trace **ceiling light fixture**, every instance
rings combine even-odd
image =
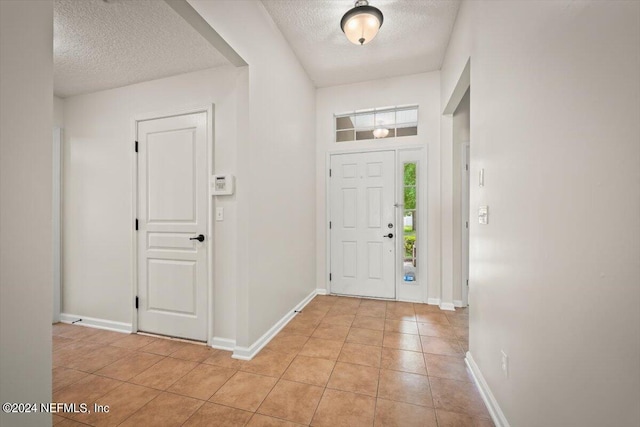
[[[378,139],[379,138],[383,138],[387,137],[389,133],[389,129],[382,127],[377,127],[379,128],[375,128],[373,132],[374,138]]]
[[[377,34],[383,22],[383,13],[378,9],[369,5],[368,0],[357,0],[354,7],[343,15],[340,25],[348,40],[355,44],[363,45],[371,41]]]

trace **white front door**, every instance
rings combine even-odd
[[[207,113],[195,113],[185,115],[141,121],[137,124],[138,159],[138,330],[148,332],[203,341],[207,340],[207,224],[208,202],[207,143]],[[193,240],[202,235],[203,241]]]
[[[330,237],[331,265],[330,287],[331,293],[383,298],[395,298],[395,246],[397,231],[395,221],[394,193],[395,183],[395,153],[391,151],[331,155],[330,195]]]

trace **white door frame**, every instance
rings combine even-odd
[[[137,232],[135,228],[135,222],[138,215],[138,169],[137,154],[134,150],[134,145],[137,138],[137,132],[138,122],[154,119],[165,118],[197,113],[207,113],[207,142],[206,146],[207,164],[207,175],[208,179],[213,173],[214,137],[214,119],[215,105],[211,104],[206,106],[186,108],[167,111],[153,112],[136,115],[132,120],[131,154],[132,172],[132,221],[131,232],[132,251],[131,255],[132,263],[132,279],[131,296],[132,318],[132,332],[138,332],[138,312],[135,306],[135,301],[138,289],[138,255]],[[207,243],[206,247],[207,286],[207,345],[211,346],[213,327],[213,266],[214,252],[212,211],[214,211],[214,203],[213,198],[209,193],[207,207]],[[205,186],[209,188],[209,181]]]
[[[468,288],[469,266],[469,236],[470,216],[470,157],[469,152],[470,146],[469,142],[461,144],[462,158],[460,172],[461,182],[460,203],[461,221],[460,225],[461,233],[461,252],[460,256],[461,262],[461,277],[460,281],[462,301],[462,307],[468,306]]]
[[[53,237],[53,323],[60,322],[62,285],[62,247],[61,245],[62,239],[62,152],[63,148],[62,129],[56,126],[53,130],[53,186],[52,209]]]
[[[395,151],[396,180],[399,172],[400,159],[399,152],[406,151],[420,151],[423,164],[422,170],[425,171],[420,175],[424,177],[419,195],[421,201],[422,217],[419,230],[427,230],[428,224],[428,197],[427,164],[427,147],[420,145],[405,145],[389,147],[362,148],[354,149],[329,150],[326,154],[325,159],[325,170],[327,171],[325,181],[325,214],[327,219],[324,225],[326,231],[325,240],[325,266],[326,270],[325,285],[328,294],[331,294],[331,282],[328,275],[331,271],[331,237],[328,223],[331,217],[330,184],[330,177],[328,172],[331,167],[331,156],[335,155],[363,153],[385,151]],[[420,236],[425,246],[422,257],[418,259],[421,266],[420,273],[424,280],[421,284],[422,303],[427,303],[428,299],[428,245],[427,238]],[[402,300],[400,288],[401,283],[398,279],[398,273],[394,276],[396,291],[396,296],[395,300]],[[398,267],[398,262],[403,252],[400,251],[402,247],[400,239],[396,239],[396,270]],[[398,209],[396,212],[396,224],[400,224],[402,220]],[[398,197],[398,185],[397,181],[394,190],[396,201]],[[394,234],[397,234],[398,226],[397,226]]]

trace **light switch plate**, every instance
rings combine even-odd
[[[223,221],[224,219],[224,208],[222,207],[217,207],[216,210],[216,221]]]
[[[479,224],[487,225],[488,223],[488,206],[480,206],[478,210],[478,216]]]

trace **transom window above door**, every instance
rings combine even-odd
[[[418,106],[389,107],[363,110],[358,110],[351,113],[335,114],[335,142],[342,142],[392,138],[417,135],[418,129]]]

